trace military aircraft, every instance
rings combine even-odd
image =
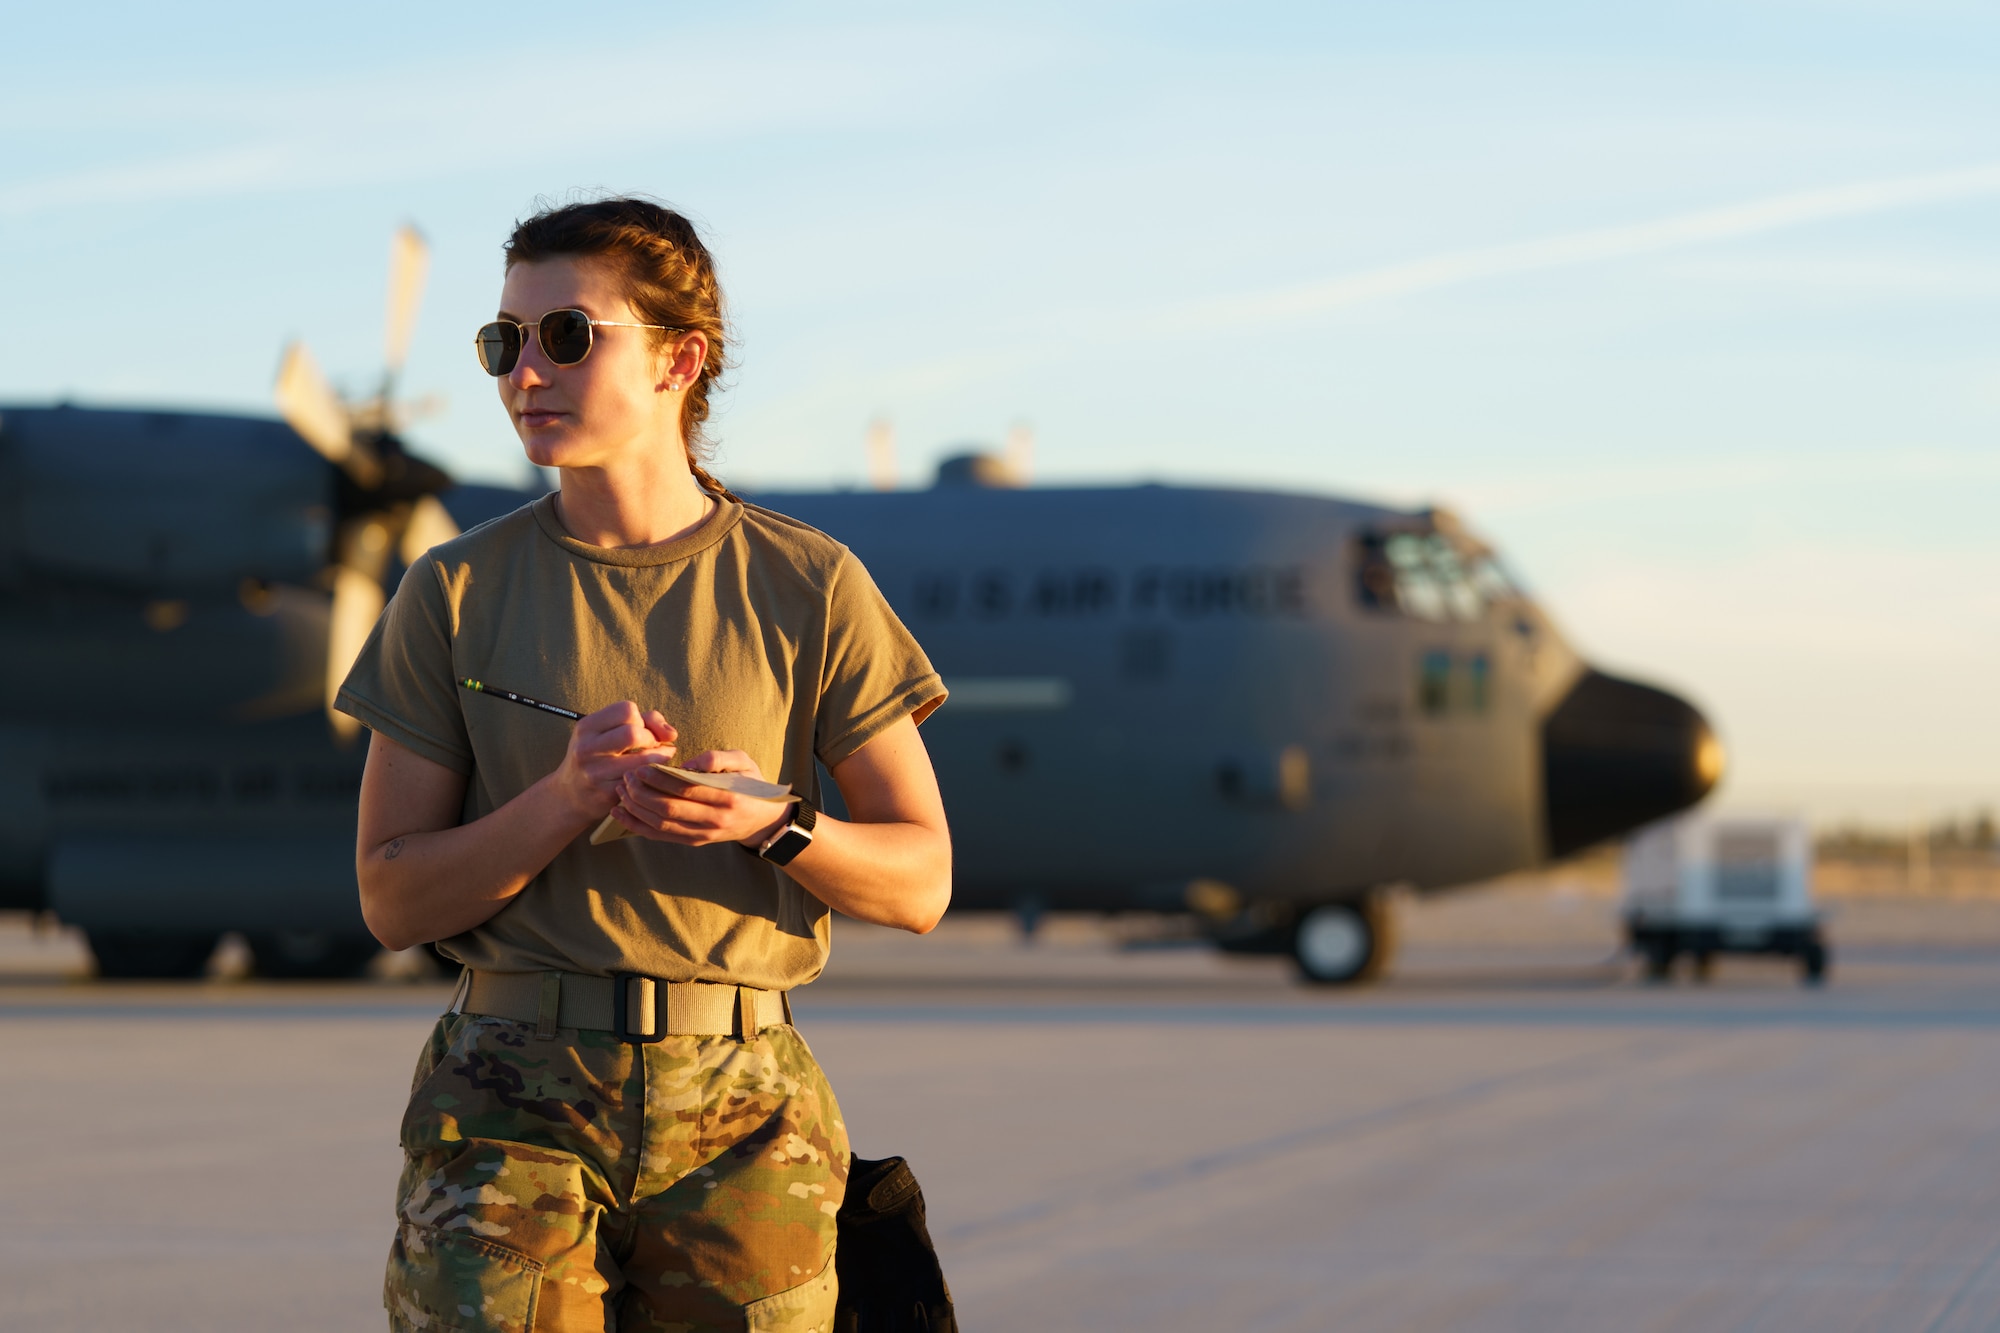
[[[1379,976],[1394,952],[1389,889],[1435,890],[1475,882],[1571,853],[1694,804],[1720,779],[1724,751],[1700,712],[1669,692],[1595,671],[1568,646],[1547,614],[1508,577],[1493,550],[1444,509],[1408,511],[1309,495],[1198,487],[1020,488],[1000,455],[970,454],[947,460],[929,491],[757,494],[755,500],[836,535],[861,557],[943,674],[952,696],[924,727],[953,823],[956,908],[1193,911],[1223,949],[1291,954],[1306,980],[1340,984]]]
[[[0,696],[0,908],[47,910],[85,930],[103,976],[169,976],[199,973],[224,930],[244,932],[260,971],[273,976],[347,975],[379,952],[360,918],[351,864],[355,799],[363,755],[352,721],[325,708],[405,563],[432,544],[529,498],[513,489],[461,485],[403,448],[393,390],[414,320],[427,257],[420,237],[405,229],[393,249],[385,373],[379,393],[357,404],[338,398],[300,344],[286,350],[276,390],[285,421],[181,412],[6,406],[0,419]]]
[[[1694,804],[1719,778],[1723,752],[1701,714],[1674,694],[1592,670],[1480,540],[1451,514],[1295,494],[1178,486],[1022,487],[1004,459],[974,453],[946,461],[929,490],[751,495],[853,547],[944,674],[952,700],[924,726],[953,821],[957,909],[1188,912],[1223,949],[1289,953],[1307,981],[1344,984],[1379,976],[1393,954],[1390,888],[1448,889],[1563,855]],[[0,907],[48,911],[85,931],[103,976],[195,975],[225,931],[241,931],[267,976],[350,975],[376,954],[359,914],[351,854],[362,746],[326,704],[404,567],[437,540],[531,500],[531,490],[460,485],[404,448],[393,391],[422,279],[422,245],[411,233],[397,240],[384,385],[370,401],[342,402],[298,346],[284,357],[279,420],[58,406],[0,408],[0,627]]]

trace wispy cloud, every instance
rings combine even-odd
[[[1761,252],[1753,255],[1695,255],[1676,262],[1674,274],[1698,281],[1740,288],[1750,287],[1850,297],[1991,302],[2000,292],[2000,262],[1951,257],[1904,255],[1773,254]]]
[[[1567,509],[1591,508],[1669,496],[1713,495],[1785,487],[1825,486],[1872,487],[1918,482],[1946,486],[1993,486],[2000,483],[2000,456],[1953,451],[1901,448],[1828,456],[1819,453],[1694,459],[1672,458],[1607,467],[1575,466],[1527,472],[1517,468],[1499,476],[1459,479],[1450,487],[1452,501],[1480,515],[1532,515]],[[1389,485],[1385,490],[1413,497],[1424,492],[1421,486]]]
[[[1080,310],[1045,320],[1034,336],[984,348],[949,347],[857,377],[850,368],[809,383],[757,411],[759,427],[788,419],[802,426],[831,414],[852,416],[857,393],[878,403],[902,402],[1008,376],[1116,344],[1297,322],[1369,303],[1382,302],[1486,279],[1692,249],[1818,223],[2000,195],[2000,162],[1949,171],[1869,180],[1813,190],[1793,192],[1631,224],[1561,233],[1537,239],[1451,251],[1273,290],[1150,309]],[[1878,271],[1866,275],[1878,285],[1889,277]],[[1937,274],[1922,275],[1935,287]]]
[[[791,28],[779,33],[742,28],[718,35],[692,63],[682,36],[642,35],[612,53],[587,45],[552,49],[546,40],[473,57],[411,59],[370,69],[280,80],[267,75],[222,88],[168,77],[155,85],[89,87],[63,125],[92,164],[37,179],[10,179],[0,163],[0,219],[106,202],[131,203],[372,185],[494,171],[563,177],[580,160],[597,172],[629,154],[661,155],[772,136],[846,133],[898,122],[911,106],[933,107],[940,118],[958,114],[970,91],[1001,89],[1060,58],[1024,37],[961,20],[927,18],[907,22]],[[551,115],[496,90],[495,69],[559,67],[591,68],[582,100]],[[46,93],[0,89],[0,133],[41,134],[47,120]],[[133,122],[173,145],[142,159],[127,160]]]
[[[1178,331],[1201,327],[1239,327],[1284,321],[1490,278],[1575,266],[1702,246],[1827,221],[2000,195],[2000,162],[1955,170],[1866,181],[1815,190],[1782,194],[1722,207],[1677,214],[1646,222],[1569,232],[1521,242],[1452,251],[1265,292],[1199,303],[1165,313],[1162,323]]]
[[[20,184],[0,186],[0,217],[16,217],[52,209],[98,204],[199,197],[237,192],[289,176],[295,155],[283,146],[253,145],[94,168]]]

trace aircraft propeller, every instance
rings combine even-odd
[[[335,532],[323,583],[332,596],[326,668],[325,703],[333,731],[345,741],[358,734],[359,724],[331,707],[337,691],[386,603],[385,580],[393,554],[407,566],[436,544],[460,531],[436,495],[453,484],[448,473],[406,452],[395,431],[417,412],[398,406],[392,394],[407,357],[428,268],[428,248],[416,228],[405,225],[394,236],[386,307],[384,373],[375,397],[350,403],[335,390],[301,341],[286,347],[274,391],[284,421],[338,470]]]
[[[414,227],[407,225],[397,231],[392,241],[391,267],[385,322],[385,373],[378,401],[386,406],[391,400],[395,381],[403,369],[428,273],[429,257],[427,246]]]
[[[337,394],[302,341],[292,341],[285,349],[274,393],[283,418],[317,451],[337,466],[358,486],[368,490],[380,482],[381,466],[368,447],[357,442],[354,427],[355,412]]]

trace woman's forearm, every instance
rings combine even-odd
[[[911,716],[903,716],[830,769],[852,820],[818,816],[811,842],[784,867],[794,879],[829,907],[860,920],[927,934],[939,921],[950,900],[952,863],[948,824],[929,759]],[[764,800],[637,769],[625,778],[613,816],[631,832],[656,841],[702,847],[728,841],[754,851],[791,818],[789,810],[774,816]],[[710,749],[684,762],[693,771],[736,772],[762,777],[756,762],[743,751]]]
[[[472,823],[432,831],[407,833],[358,850],[357,867],[364,920],[375,937],[388,948],[401,949],[462,933],[488,920],[520,892],[568,844],[597,820],[564,796],[552,773],[500,808]]]
[[[784,868],[806,889],[830,907],[852,918],[925,934],[935,926],[948,906],[951,890],[951,853],[948,832],[919,822],[853,823],[821,815],[815,827],[813,841]]]
[[[560,766],[497,810],[469,824],[459,824],[468,776],[411,750],[381,732],[373,737],[362,781],[356,863],[364,921],[386,947],[399,949],[456,935],[485,922],[523,890],[574,838],[595,825],[614,804],[627,772],[673,759],[674,730],[657,712],[643,713],[630,701],[602,708],[578,721]]]

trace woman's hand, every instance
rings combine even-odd
[[[623,775],[619,803],[610,811],[629,832],[655,840],[691,847],[735,841],[755,850],[791,818],[791,803],[776,803],[718,789],[684,782],[650,767],[637,767]],[[760,768],[747,753],[737,750],[710,750],[697,755],[681,767],[698,772],[732,772],[763,779]]]
[[[619,804],[631,774],[648,771],[648,765],[672,763],[678,731],[657,711],[641,711],[635,703],[623,702],[597,710],[576,722],[565,757],[553,776],[555,787],[586,823],[599,820]]]
[[[628,773],[674,759],[676,731],[662,716],[625,701],[578,720],[561,764],[498,810],[462,825],[466,776],[411,751],[380,732],[373,736],[362,781],[356,863],[364,921],[381,942],[393,950],[448,937],[479,926],[517,896],[554,858],[618,804]]]
[[[912,717],[904,716],[830,770],[851,816],[846,820],[820,814],[810,843],[787,863],[783,871],[822,903],[856,919],[923,933],[935,927],[951,897],[951,853],[949,833],[934,773]],[[668,774],[637,766],[622,779],[619,803],[610,812],[626,830],[642,837],[688,847],[734,841],[755,851],[793,817],[792,807],[680,781]],[[682,766],[692,771],[740,773],[762,779],[758,765],[743,751],[705,751]]]

